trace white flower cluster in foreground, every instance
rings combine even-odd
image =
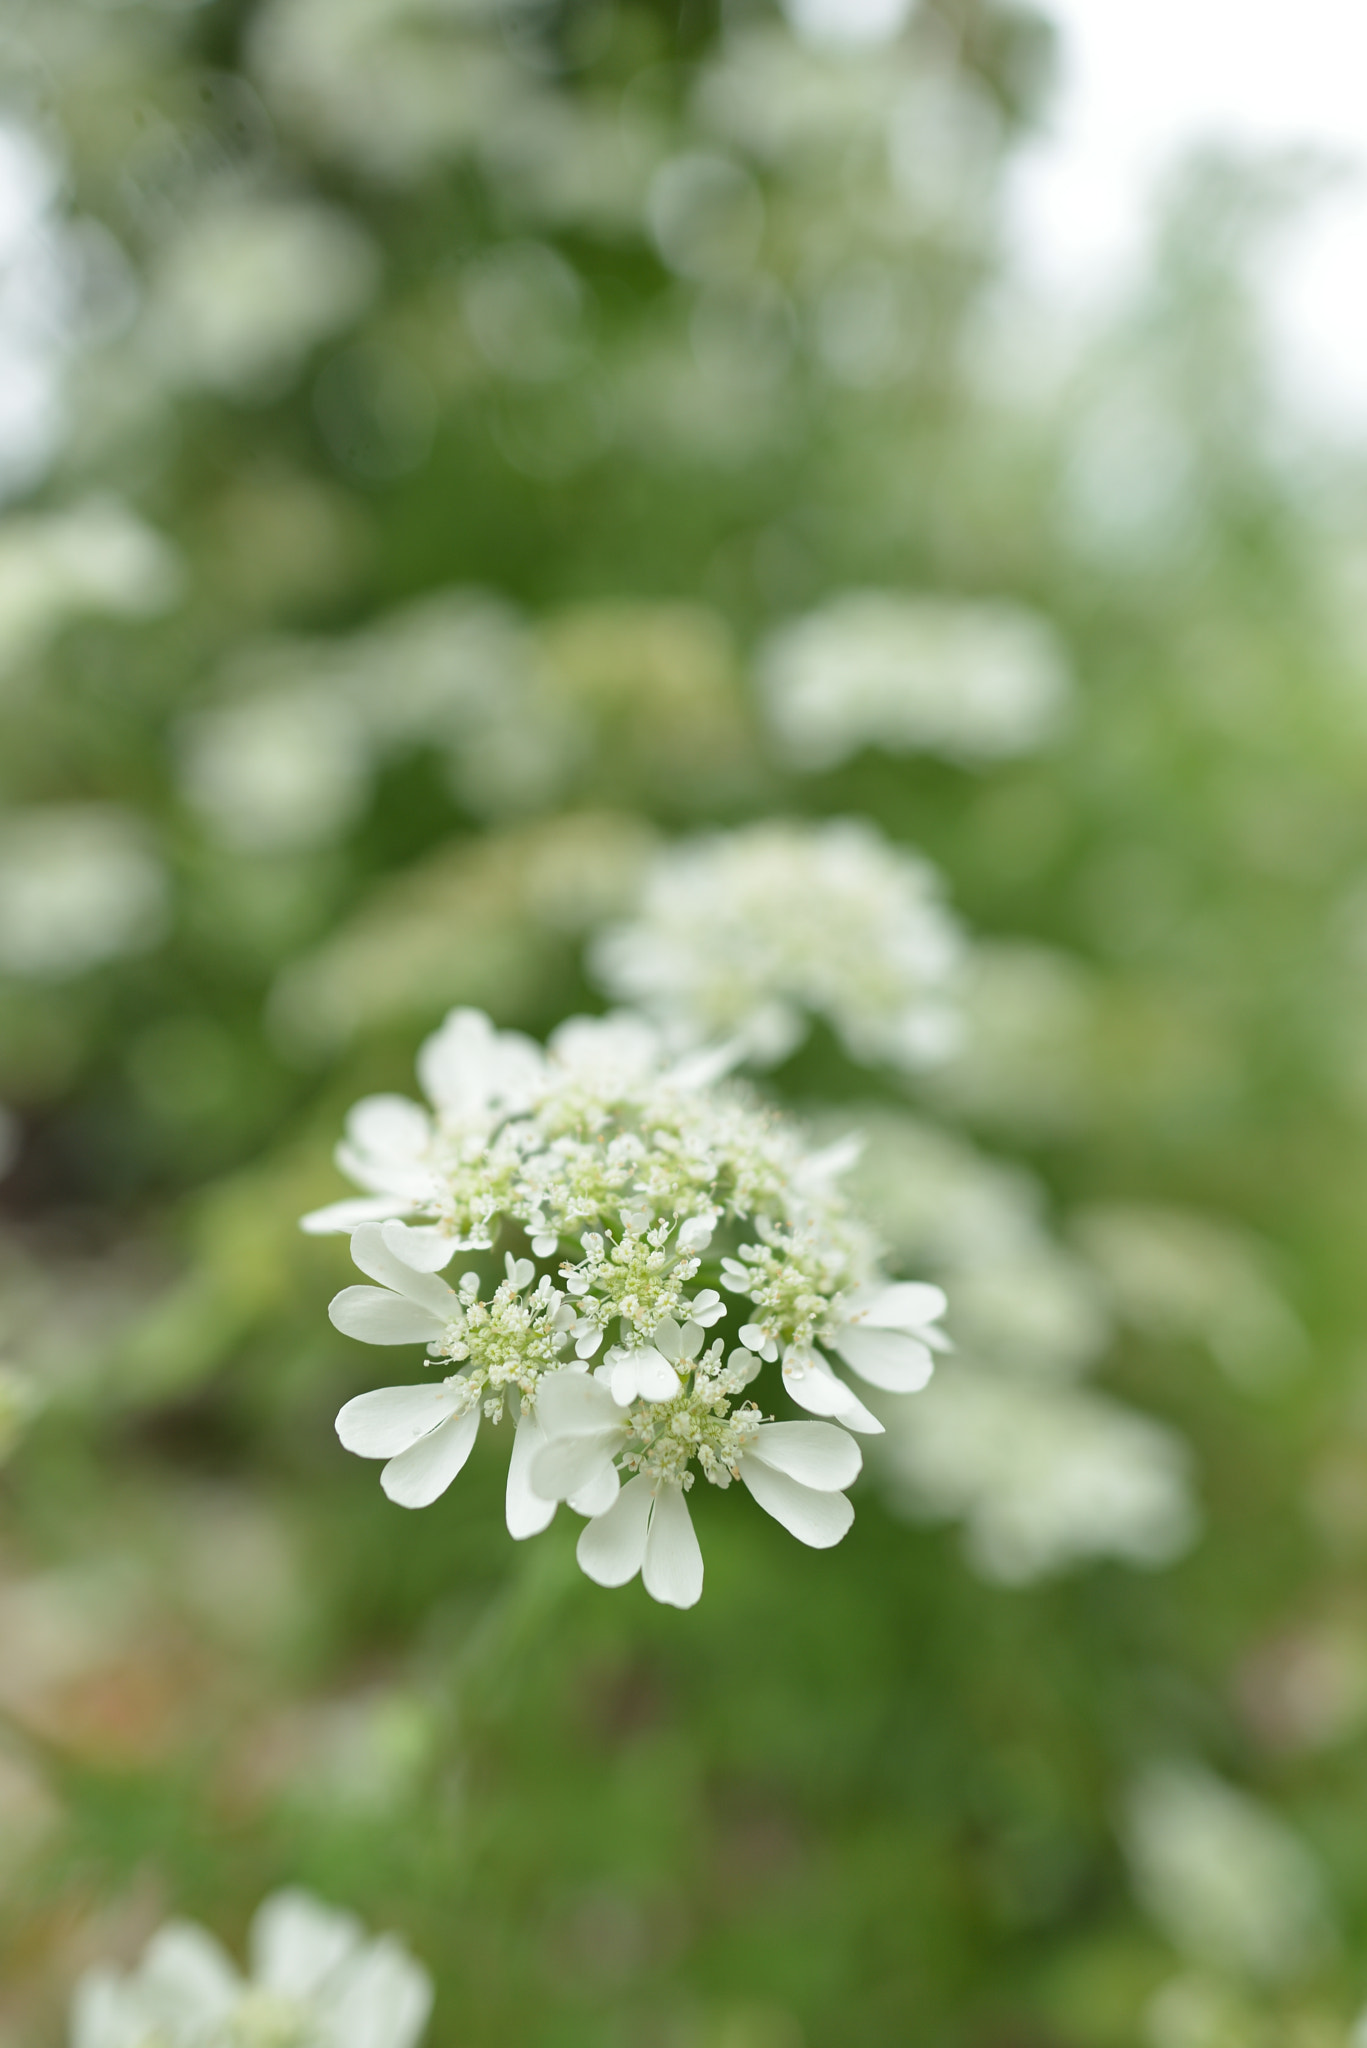
[[[432,1990],[428,1974],[391,1935],[369,1940],[359,1922],[296,1889],[268,1897],[255,1915],[250,1936],[251,1968],[245,1979],[213,1936],[193,1923],[172,1921],[157,1932],[131,1975],[101,1967],[87,1974],[77,1987],[70,2033],[71,2048],[415,2048],[431,2010]]]
[[[737,1084],[721,1079],[727,1056],[707,1052],[671,1064],[653,1027],[629,1013],[569,1020],[543,1048],[462,1008],[423,1046],[418,1069],[433,1112],[397,1096],[370,1097],[351,1112],[338,1163],[368,1194],[306,1217],[309,1230],[351,1230],[354,1260],[376,1285],[348,1287],[330,1305],[335,1326],[369,1343],[423,1343],[448,1376],[359,1395],[337,1417],[344,1446],[385,1462],[381,1485],[402,1506],[427,1506],[446,1489],[469,1457],[482,1417],[516,1423],[507,1490],[507,1525],[516,1538],[544,1529],[561,1499],[589,1518],[577,1551],[583,1570],[602,1585],[623,1584],[639,1571],[654,1598],[688,1607],[700,1596],[704,1568],[685,1499],[698,1473],[722,1489],[737,1480],[798,1539],[820,1548],[840,1540],[853,1516],[841,1492],[860,1471],[860,1451],[845,1429],[877,1434],[883,1427],[828,1360],[832,1352],[869,1384],[892,1393],[916,1392],[929,1380],[945,1298],[935,1287],[889,1283],[879,1275],[872,1243],[833,1185],[849,1149],[815,1153]],[[778,1366],[788,1396],[820,1422],[774,1422],[747,1392],[766,1364]],[[481,1257],[452,1288],[438,1275],[458,1250]],[[731,1313],[735,1300],[736,1336],[717,1328]]]
[[[1052,738],[1069,695],[1069,675],[1063,651],[1047,623],[1009,603],[970,603],[876,591],[854,591],[836,597],[823,608],[777,629],[759,652],[758,677],[772,730],[797,765],[815,770],[833,767],[869,745],[895,753],[926,751],[970,762],[988,762],[1028,752]]]
[[[937,870],[919,856],[890,844],[863,821],[769,822],[685,841],[658,856],[644,877],[637,916],[600,934],[591,961],[603,984],[616,998],[639,1004],[667,1028],[698,1038],[737,1033],[752,1056],[779,1059],[802,1040],[810,1015],[825,1018],[857,1060],[916,1068],[942,1055],[954,1041],[955,1014],[946,986],[962,952],[958,929],[944,907]]]

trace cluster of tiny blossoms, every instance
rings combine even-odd
[[[361,1395],[342,1408],[337,1431],[348,1450],[383,1460],[382,1487],[400,1505],[425,1506],[442,1494],[468,1458],[482,1419],[515,1422],[507,1492],[508,1529],[519,1538],[545,1528],[562,1499],[588,1518],[579,1561],[600,1583],[619,1584],[639,1570],[654,1596],[684,1606],[699,1597],[703,1568],[684,1499],[698,1473],[722,1488],[738,1480],[796,1536],[818,1546],[838,1541],[853,1514],[842,1494],[861,1464],[850,1430],[878,1433],[883,1426],[831,1364],[828,1351],[885,1392],[914,1392],[928,1380],[944,1298],[933,1288],[883,1280],[872,1241],[835,1186],[847,1150],[808,1151],[797,1133],[725,1075],[731,1057],[716,1051],[671,1061],[656,1030],[631,1013],[568,1022],[542,1048],[471,1010],[455,1010],[421,1052],[418,1069],[431,1110],[399,1096],[370,1097],[352,1110],[337,1162],[366,1193],[306,1217],[306,1229],[350,1231],[354,1261],[374,1285],[344,1288],[329,1308],[336,1327],[369,1343],[420,1343],[449,1374]],[[745,1391],[768,1364],[778,1363],[787,1395],[821,1422],[773,1421]],[[459,1251],[481,1257],[452,1287],[441,1275]],[[734,1296],[738,1342],[714,1328],[732,1315]]]
[[[666,1028],[689,1038],[735,1033],[755,1061],[780,1060],[802,1039],[813,1016],[828,1022],[855,1059],[915,1070],[951,1051],[957,1035],[952,983],[963,950],[959,929],[945,906],[939,874],[921,855],[889,843],[866,821],[846,819],[820,822],[766,821],[729,832],[704,834],[664,850],[646,870],[635,917],[599,933],[590,957],[600,982],[615,998],[638,1004]]]

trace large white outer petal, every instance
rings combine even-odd
[[[604,1587],[625,1585],[642,1567],[653,1500],[652,1481],[639,1474],[622,1487],[612,1508],[587,1523],[581,1533],[576,1552],[579,1564],[588,1577]]]
[[[656,1601],[685,1609],[697,1603],[703,1587],[704,1564],[682,1487],[667,1482],[659,1484],[645,1542],[642,1573],[645,1589]]]
[[[430,2015],[433,1994],[430,1977],[393,1937],[385,1936],[371,1943],[342,1967],[335,1984],[329,1985],[321,2003],[325,2021],[320,2048],[414,2048]]]
[[[485,1013],[471,1008],[456,1008],[449,1013],[437,1032],[427,1039],[418,1054],[418,1075],[425,1091],[446,1117],[460,1122],[494,1112],[528,1107],[545,1072],[544,1055],[532,1040],[517,1032],[497,1032]]]
[[[209,1932],[189,1922],[172,1921],[163,1927],[148,1944],[135,1984],[149,2010],[186,2035],[216,2025],[226,2017],[241,1994],[242,1980],[230,1959]]]
[[[556,1511],[556,1500],[534,1491],[531,1481],[531,1468],[535,1454],[546,1446],[544,1434],[535,1415],[523,1415],[517,1422],[508,1472],[505,1499],[506,1522],[510,1535],[519,1541],[538,1533],[548,1526]]]
[[[542,1376],[537,1387],[537,1417],[548,1439],[572,1435],[592,1435],[607,1429],[621,1428],[621,1414],[608,1389],[588,1373],[567,1368]]]
[[[345,1142],[352,1151],[372,1160],[386,1164],[391,1161],[409,1163],[423,1159],[432,1138],[431,1119],[423,1108],[409,1098],[395,1094],[380,1094],[361,1099],[350,1110],[345,1121]]]
[[[531,1459],[529,1478],[533,1492],[545,1501],[555,1502],[586,1494],[592,1499],[603,1498],[605,1506],[610,1506],[616,1489],[609,1490],[604,1474],[613,1470],[613,1460],[626,1441],[627,1431],[619,1424],[608,1431],[556,1438],[542,1444]]]
[[[420,1271],[398,1256],[387,1238],[393,1224],[371,1222],[359,1226],[351,1237],[351,1253],[355,1264],[372,1279],[426,1308],[446,1324],[456,1312],[457,1298],[452,1289],[433,1272]]]
[[[383,1288],[356,1285],[342,1290],[330,1302],[328,1312],[330,1320],[343,1333],[363,1341],[376,1344],[430,1343],[443,1334],[447,1323],[422,1305]]]
[[[437,1226],[410,1226],[398,1219],[385,1222],[383,1237],[385,1245],[405,1268],[424,1274],[438,1273],[449,1264],[460,1243],[456,1236]]]
[[[362,1457],[391,1459],[398,1456],[446,1420],[467,1399],[465,1382],[456,1376],[444,1382],[430,1382],[372,1390],[350,1400],[337,1415],[335,1427],[344,1448]]]
[[[905,1394],[920,1391],[930,1380],[934,1367],[933,1356],[923,1343],[899,1329],[842,1324],[829,1341],[851,1368],[869,1383],[886,1391]]]
[[[365,1933],[354,1916],[327,1906],[303,1890],[292,1887],[267,1897],[254,1916],[250,1933],[250,1953],[254,1979],[264,1988],[288,1996],[307,1998],[361,1945]]]
[[[914,1331],[941,1318],[946,1313],[947,1299],[942,1289],[928,1283],[894,1282],[861,1288],[846,1300],[846,1312],[850,1320],[876,1327]]]
[[[800,1541],[817,1548],[831,1547],[843,1537],[854,1519],[854,1510],[843,1493],[812,1488],[748,1453],[740,1461],[740,1478],[759,1505]]]
[[[862,1469],[862,1454],[858,1445],[844,1430],[827,1423],[778,1422],[761,1425],[745,1454],[813,1489],[836,1492],[851,1484]]]
[[[793,1399],[811,1413],[838,1418],[846,1427],[864,1434],[883,1434],[884,1426],[833,1371],[819,1353],[802,1354],[790,1349],[783,1362],[782,1373],[785,1386]]]
[[[364,1196],[344,1199],[307,1213],[300,1219],[300,1228],[308,1234],[352,1233],[361,1223],[387,1218],[409,1210],[413,1205],[404,1199],[386,1196]]]
[[[461,1414],[455,1415],[383,1467],[380,1481],[385,1494],[398,1505],[415,1509],[431,1504],[447,1489],[469,1457],[477,1434],[481,1412],[478,1402]]]
[[[568,1497],[568,1503],[574,1512],[589,1518],[605,1514],[611,1508],[619,1493],[621,1482],[617,1469],[610,1463],[605,1462],[587,1483],[577,1488]]]

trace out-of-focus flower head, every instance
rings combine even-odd
[[[167,375],[178,384],[205,386],[235,397],[272,396],[291,378],[312,346],[349,324],[372,296],[378,277],[378,254],[360,227],[338,210],[317,201],[227,192],[209,195],[159,252],[148,313],[152,344]]]
[[[501,10],[490,0],[270,0],[253,18],[248,53],[268,104],[316,148],[349,161],[380,181],[404,185],[495,135],[531,101],[538,104],[545,96],[533,71],[516,62],[501,27],[515,39],[520,18],[533,12],[515,5]]]
[[[359,1921],[296,1889],[276,1893],[261,1905],[251,1925],[249,1974],[243,1975],[213,1936],[193,1923],[172,1920],[155,1935],[132,1973],[98,1967],[77,1986],[71,2022],[71,2048],[284,2048],[415,2048],[431,2010],[432,1986],[427,1973],[392,1935],[369,1940]]]
[[[426,1344],[429,1355],[457,1368],[443,1381],[382,1389],[350,1401],[337,1420],[342,1443],[360,1455],[384,1459],[383,1489],[402,1506],[428,1506],[468,1460],[482,1417],[517,1420],[506,1495],[508,1528],[518,1538],[544,1529],[562,1498],[591,1518],[578,1552],[588,1576],[616,1585],[643,1569],[648,1592],[672,1605],[689,1606],[701,1595],[702,1563],[685,1500],[698,1469],[721,1488],[738,1478],[796,1536],[819,1547],[839,1540],[852,1513],[832,1500],[859,1470],[858,1447],[830,1424],[769,1424],[759,1406],[735,1401],[770,1362],[798,1407],[861,1432],[883,1427],[827,1359],[830,1350],[873,1387],[915,1393],[929,1380],[945,1298],[936,1287],[888,1283],[878,1272],[873,1243],[834,1187],[849,1148],[814,1153],[723,1076],[728,1058],[711,1051],[671,1060],[652,1027],[629,1013],[569,1020],[543,1049],[472,1010],[456,1010],[421,1052],[419,1068],[434,1114],[401,1097],[371,1097],[352,1110],[338,1163],[367,1193],[304,1219],[311,1231],[352,1230],[353,1258],[376,1285],[344,1289],[330,1307],[335,1326],[365,1342]],[[511,1236],[495,1286],[472,1268],[454,1290],[438,1275],[459,1249],[485,1254]],[[736,1349],[705,1334],[730,1314],[722,1290],[747,1303]]]
[[[1321,1872],[1302,1840],[1259,1802],[1193,1762],[1154,1764],[1131,1788],[1121,1831],[1139,1901],[1175,1947],[1200,1962],[1254,1983],[1272,1984],[1289,1979],[1321,1960],[1333,1941],[1332,1917]]]
[[[139,817],[115,807],[96,803],[29,807],[0,818],[0,972],[38,980],[64,980],[124,955],[146,951],[160,942],[169,924],[170,904],[167,874]]]
[[[795,764],[809,770],[832,768],[869,745],[893,753],[930,752],[969,764],[986,763],[1035,750],[1055,735],[1069,695],[1069,670],[1058,640],[1044,620],[1013,605],[857,590],[830,599],[822,608],[777,629],[759,650],[757,671],[764,707],[776,738]]]
[[[182,586],[178,560],[171,546],[116,499],[100,497],[61,511],[12,517],[0,524],[0,676],[41,653],[67,620],[88,613],[134,618],[158,614],[174,602]]]
[[[816,824],[769,822],[680,843],[659,855],[643,879],[637,917],[601,933],[590,951],[594,971],[611,995],[639,1005],[683,1040],[737,1034],[753,1057],[771,1061],[785,1056],[804,1036],[811,1015],[830,1023],[856,1060],[916,1069],[942,1056],[953,1039],[956,1021],[948,984],[961,949],[957,928],[943,904],[940,877],[924,858],[884,842],[872,826],[852,819]]]
[[[1204,1342],[1233,1382],[1251,1389],[1275,1384],[1304,1364],[1309,1352],[1306,1331],[1270,1276],[1268,1249],[1227,1221],[1179,1210],[1116,1204],[1089,1208],[1074,1220],[1076,1239],[1111,1289],[1118,1311],[1128,1322],[1160,1339]]]
[[[1024,1584],[1102,1557],[1148,1567],[1168,1564],[1190,1545],[1197,1526],[1187,1447],[1173,1431],[1093,1391],[966,1362],[938,1376],[916,1404],[915,1415],[890,1416],[887,1438],[879,1447],[879,1467],[891,1502],[917,1517],[963,1519],[969,1560],[984,1577],[1005,1584]]]
[[[21,123],[0,119],[0,499],[34,484],[43,474],[60,444],[64,422],[61,387],[63,349],[76,295],[73,265],[54,218],[60,173],[48,150]]]

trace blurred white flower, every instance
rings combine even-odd
[[[1100,1009],[1097,981],[1085,964],[1057,949],[1021,940],[976,940],[966,952],[954,986],[962,1027],[944,1059],[926,1074],[925,1089],[944,1112],[994,1126],[1026,1139],[1075,1130],[1090,1114],[1097,1094]]]
[[[499,27],[516,21],[516,7],[499,10],[490,0],[270,0],[252,17],[248,53],[269,105],[321,148],[348,159],[376,178],[406,184],[443,161],[479,145],[531,103],[538,106],[547,97],[529,68],[517,64]]]
[[[1261,1984],[1286,1980],[1320,1960],[1333,1939],[1332,1917],[1320,1870],[1301,1840],[1264,1806],[1193,1762],[1154,1764],[1132,1787],[1121,1831],[1138,1900],[1174,1945],[1197,1960]]]
[[[945,1053],[954,1038],[955,1016],[948,985],[961,950],[957,927],[943,904],[939,876],[920,856],[889,844],[868,823],[847,820],[816,824],[769,822],[679,843],[660,854],[642,879],[639,915],[600,934],[591,948],[591,965],[610,994],[639,1005],[686,1038],[735,1033],[753,1058],[778,1060],[800,1042],[811,1015],[828,1021],[856,1059],[917,1069]]]
[[[912,9],[912,0],[784,0],[784,10],[796,33],[815,45],[835,48],[877,46],[890,42],[906,24]]]
[[[65,419],[62,395],[63,361],[75,294],[74,266],[54,211],[60,174],[48,151],[27,128],[8,118],[0,121],[0,498],[29,487],[43,475],[60,443]]]
[[[1268,1252],[1255,1238],[1227,1221],[1180,1210],[1115,1204],[1089,1208],[1074,1221],[1076,1240],[1111,1288],[1118,1312],[1130,1323],[1161,1339],[1205,1342],[1219,1365],[1236,1384],[1255,1389],[1277,1383],[1306,1363],[1310,1346],[1303,1326],[1270,1277]]]
[[[889,1426],[877,1460],[891,1500],[916,1516],[963,1519],[969,1560],[984,1577],[1006,1584],[1023,1584],[1103,1556],[1142,1566],[1168,1564],[1189,1545],[1197,1528],[1186,1446],[1172,1431],[1092,1391],[1008,1374],[973,1364],[938,1375],[911,1410],[884,1410]]]
[[[42,652],[66,620],[87,613],[137,617],[160,613],[174,602],[182,585],[178,559],[171,546],[116,499],[98,496],[66,510],[9,518],[0,523],[0,675]]]
[[[367,803],[375,771],[385,761],[428,746],[442,756],[454,797],[481,817],[536,807],[560,786],[580,750],[579,721],[555,699],[533,635],[512,608],[476,590],[439,592],[382,617],[362,632],[334,639],[269,641],[249,649],[230,664],[222,679],[223,699],[191,714],[179,729],[178,764],[182,791],[216,837],[229,846],[274,850],[325,843],[344,832]]]
[[[164,937],[170,918],[169,880],[140,820],[129,812],[101,804],[54,804],[0,815],[0,972],[40,980],[65,980],[117,957],[149,950]]]
[[[87,1973],[77,1986],[71,2019],[70,2048],[298,2048],[415,2048],[433,2003],[430,1977],[392,1935],[369,1940],[359,1921],[298,1890],[285,1890],[265,1900],[252,1922],[250,1975],[244,1977],[212,1935],[192,1923],[172,1920],[153,1937],[140,1962],[129,1975],[104,1967]]]
[[[969,1362],[1057,1378],[1077,1375],[1092,1365],[1108,1345],[1113,1330],[1105,1290],[1086,1261],[1057,1242],[1048,1226],[1044,1190],[1025,1169],[983,1156],[963,1139],[909,1114],[880,1104],[867,1104],[824,1118],[821,1130],[856,1128],[862,1147],[849,1172],[848,1187],[899,1263],[931,1273],[948,1286],[953,1300],[953,1337]]]
[[[832,598],[819,610],[781,627],[761,647],[756,665],[762,698],[774,734],[796,765],[811,770],[829,769],[870,745],[895,753],[927,751],[972,764],[1028,752],[1048,742],[1058,728],[1070,689],[1068,666],[1055,634],[1041,618],[1005,602],[965,602],[887,592],[855,591]]]
[[[322,686],[305,684],[203,710],[186,721],[180,737],[179,762],[181,790],[221,843],[246,850],[277,851],[326,843],[353,821],[369,797],[372,755],[366,732],[350,704]]]
[[[159,359],[175,382],[205,386],[238,397],[275,393],[317,343],[348,325],[372,297],[379,275],[379,257],[368,237],[344,213],[315,201],[220,195],[187,220],[160,255],[147,314]]]

